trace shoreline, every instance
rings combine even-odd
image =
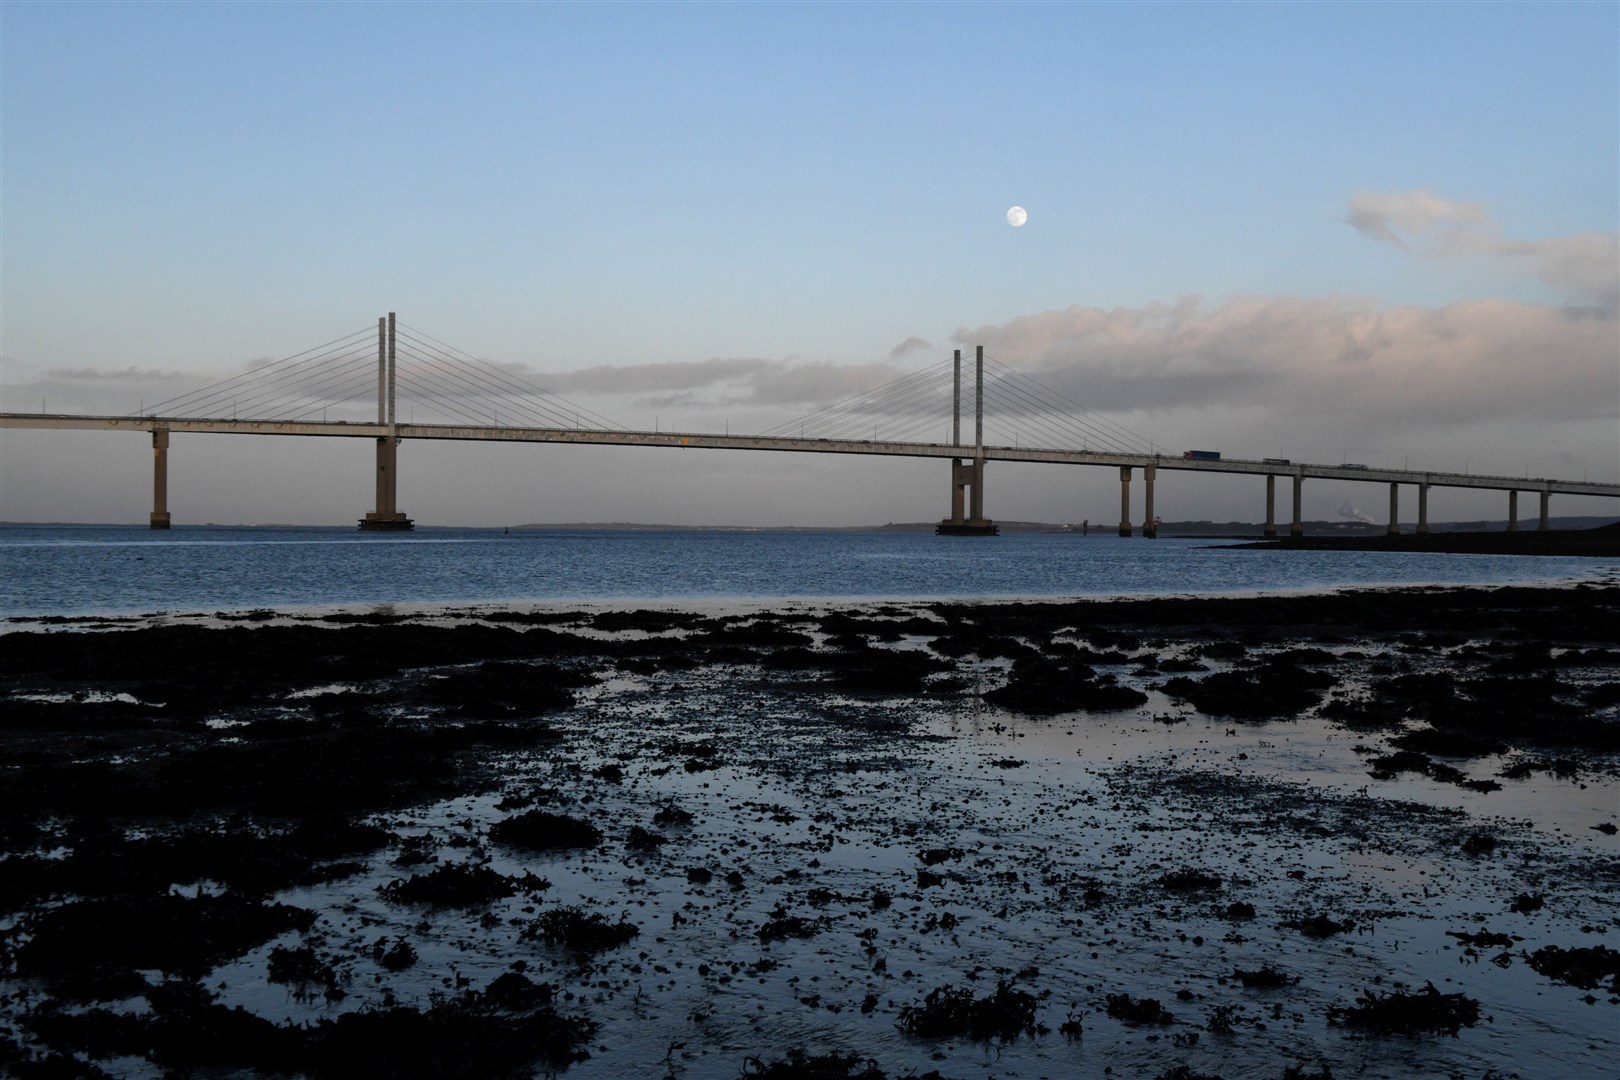
[[[1101,594],[951,596],[947,595],[813,596],[690,596],[546,598],[542,599],[347,602],[335,604],[267,605],[212,610],[108,611],[0,613],[0,637],[16,632],[44,629],[131,629],[167,625],[209,625],[221,627],[245,623],[276,625],[337,619],[362,621],[369,616],[383,621],[453,619],[475,621],[495,613],[542,614],[650,611],[702,613],[717,616],[793,611],[823,614],[835,611],[895,607],[1085,604],[1127,604],[1152,601],[1211,602],[1390,593],[1394,594],[1507,589],[1552,589],[1605,588],[1620,586],[1620,567],[1614,575],[1526,581],[1480,582],[1456,581],[1359,583],[1205,592],[1144,592]]]

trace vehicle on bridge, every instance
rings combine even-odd
[[[1188,460],[1221,461],[1221,455],[1219,452],[1199,450],[1189,450],[1184,452],[1183,458]]]

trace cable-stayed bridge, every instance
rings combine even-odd
[[[154,451],[152,529],[168,528],[167,455],[175,432],[367,438],[376,440],[376,507],[359,521],[362,530],[407,531],[413,523],[397,506],[398,445],[402,440],[458,440],[675,447],[950,459],[951,513],[938,526],[941,533],[990,536],[998,530],[984,512],[985,466],[990,460],[1118,467],[1121,487],[1120,536],[1134,533],[1131,496],[1133,471],[1142,470],[1142,536],[1155,537],[1154,486],[1159,469],[1247,474],[1265,477],[1265,535],[1277,535],[1276,486],[1279,477],[1292,484],[1291,535],[1302,535],[1301,493],[1306,479],[1389,483],[1389,532],[1397,532],[1401,484],[1417,489],[1417,530],[1427,532],[1429,488],[1482,488],[1507,492],[1509,529],[1518,528],[1518,492],[1539,495],[1540,528],[1546,529],[1552,494],[1620,497],[1620,484],[1310,463],[1283,459],[1233,460],[1199,452],[1165,453],[1159,445],[977,351],[971,359],[960,355],[762,433],[744,434],[632,430],[536,385],[523,376],[402,324],[391,314],[364,329],[127,415],[103,416],[0,412],[0,428],[149,431]]]

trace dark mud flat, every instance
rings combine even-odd
[[[1290,537],[1233,546],[1243,548],[1266,549],[1417,552],[1464,554],[1587,556],[1610,559],[1620,558],[1620,523],[1591,529],[1540,531],[1532,528],[1515,531],[1406,533],[1394,535],[1343,537],[1314,536]]]
[[[0,638],[0,1074],[34,1076],[1036,1077],[1105,1074],[1134,1077],[1614,1077],[1620,1066],[1620,588],[1417,590],[1251,599],[807,606],[725,612],[471,609],[434,615],[228,616],[221,627],[64,621]]]

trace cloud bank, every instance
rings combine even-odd
[[[1595,231],[1538,240],[1506,240],[1482,202],[1450,200],[1424,190],[1392,193],[1359,193],[1352,197],[1344,219],[1362,235],[1428,259],[1483,259],[1505,274],[1531,277],[1545,283],[1571,301],[1613,309],[1620,306],[1620,234]]]

